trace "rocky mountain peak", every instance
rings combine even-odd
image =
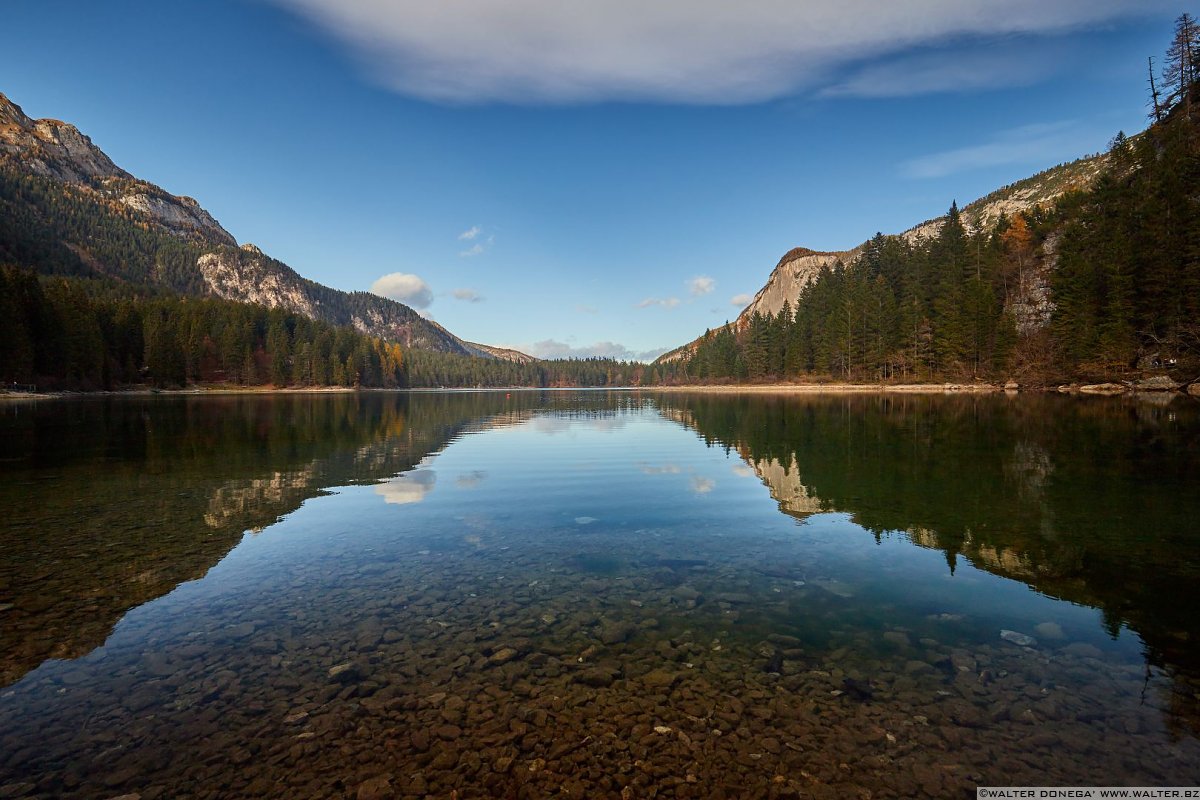
[[[171,233],[213,244],[236,245],[236,240],[192,198],[172,195],[156,185],[138,179],[120,168],[86,135],[73,125],[54,119],[32,119],[4,94],[0,93],[0,163],[12,163],[23,171],[71,185],[80,191],[91,193],[139,213]]]
[[[28,171],[65,182],[79,182],[94,178],[131,178],[129,174],[117,167],[89,138],[72,125],[55,119],[31,119],[5,95],[0,92],[0,155],[18,158],[24,162]]]

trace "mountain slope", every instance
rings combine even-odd
[[[1036,208],[1049,206],[1060,197],[1071,191],[1086,189],[1093,184],[1108,162],[1107,154],[1087,157],[1051,168],[992,192],[964,207],[961,211],[963,225],[969,232],[990,228],[1003,216],[1009,217]],[[733,323],[735,330],[744,329],[753,313],[777,315],[785,300],[794,308],[801,293],[820,273],[822,269],[840,263],[849,264],[862,255],[866,242],[846,251],[820,252],[801,247],[793,248],[782,257],[768,277],[767,281]],[[922,222],[895,236],[912,245],[938,236],[945,221],[944,217]],[[660,356],[658,362],[674,361],[693,353],[700,338]]]
[[[74,126],[54,119],[33,120],[4,95],[0,93],[0,260],[35,268],[38,272],[104,277],[136,285],[202,296],[208,295],[292,311],[330,324],[351,326],[363,333],[418,349],[522,362],[534,360],[523,353],[466,342],[404,304],[364,292],[343,292],[312,282],[250,244],[238,247],[235,238],[191,197],[176,196],[123,170]]]

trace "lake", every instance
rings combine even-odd
[[[1146,399],[1043,396],[811,396],[662,394],[626,390],[136,397],[4,403],[0,418],[0,797],[160,798],[381,797],[964,797],[978,785],[1192,785],[1200,779],[1200,404],[1186,397]]]

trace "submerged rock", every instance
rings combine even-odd
[[[331,680],[338,681],[344,683],[351,683],[359,680],[362,676],[361,670],[358,665],[352,662],[346,662],[330,668],[328,671],[328,675]]]
[[[605,623],[601,628],[599,634],[600,641],[606,645],[612,645],[622,643],[628,640],[636,630],[636,626],[631,623],[624,621]]]
[[[1000,637],[1004,640],[1022,647],[1031,647],[1036,645],[1037,641],[1034,637],[1018,632],[1005,629],[1000,630]]]
[[[394,796],[391,784],[393,779],[393,775],[387,774],[368,779],[359,785],[356,796],[357,800],[380,800]]]
[[[488,663],[492,665],[502,665],[512,660],[518,656],[518,651],[511,647],[504,647],[494,652],[488,659]]]
[[[680,678],[679,674],[661,669],[656,669],[641,676],[641,681],[646,685],[650,687],[661,688],[671,688]]]
[[[847,697],[860,702],[868,702],[874,698],[874,688],[869,681],[858,680],[853,678],[848,677],[843,680],[842,687]]]
[[[616,670],[604,667],[597,667],[582,671],[575,676],[576,681],[585,685],[597,688],[602,688],[610,686],[614,681],[619,673]]]

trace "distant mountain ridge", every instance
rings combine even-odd
[[[1089,188],[1103,170],[1108,160],[1107,154],[1098,154],[1056,166],[996,190],[962,208],[961,215],[964,226],[971,231],[990,228],[1003,216],[1010,216],[1039,207],[1047,207],[1067,192]],[[744,328],[753,314],[776,315],[787,301],[793,308],[802,291],[825,269],[838,263],[849,264],[861,255],[865,247],[865,242],[849,250],[823,252],[797,246],[784,254],[769,275],[765,284],[731,324],[736,331]],[[922,222],[895,236],[912,244],[936,237],[942,228],[946,218],[941,217]],[[701,339],[697,339],[661,355],[656,363],[675,361],[691,354]]]
[[[307,279],[253,245],[242,245],[191,197],[174,195],[121,169],[77,127],[55,119],[32,119],[0,92],[0,172],[0,213],[10,218],[7,225],[0,219],[0,258],[42,272],[94,275],[195,295],[208,295],[292,311],[332,324],[352,326],[360,332],[412,348],[525,363],[536,360],[524,353],[465,341],[404,304],[365,292],[342,292]],[[116,257],[105,253],[104,232],[128,223],[144,231]]]

